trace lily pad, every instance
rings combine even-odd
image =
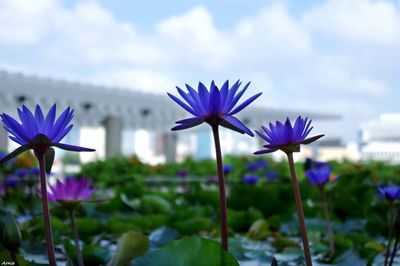
[[[229,253],[223,250],[218,242],[197,237],[185,237],[180,240],[174,241],[135,260],[133,264],[135,266],[164,266],[166,265],[183,266],[189,265],[194,266],[201,266],[205,265],[210,266],[239,266],[239,265],[235,258]]]

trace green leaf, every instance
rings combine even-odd
[[[148,249],[149,245],[149,241],[147,237],[140,232],[129,231],[131,232],[124,233],[118,240],[116,253],[111,261],[108,265],[111,266],[128,266],[131,261],[137,257],[142,256]]]
[[[161,227],[152,232],[149,236],[149,240],[150,240],[152,246],[159,247],[179,238],[179,232],[176,230],[172,228],[165,227]]]
[[[146,195],[141,198],[141,201],[140,208],[143,212],[144,213],[148,214],[155,213],[159,213],[170,214],[173,210],[171,203],[162,197],[157,195]]]
[[[21,245],[22,238],[20,230],[18,225],[15,219],[9,211],[6,216],[6,218],[3,222],[3,226],[4,226],[2,231],[3,235],[2,238],[2,242],[5,248],[11,251],[17,251]]]
[[[101,221],[100,223],[99,219],[86,217],[81,217],[83,218],[77,218],[76,220],[76,224],[79,235],[86,236],[91,236],[101,232],[102,226]]]
[[[83,255],[84,263],[87,265],[98,265],[105,264],[110,258],[108,249],[102,247],[98,245],[92,244],[94,245],[88,245],[84,246],[82,251]]]
[[[269,230],[269,225],[267,221],[263,219],[262,219],[255,221],[251,226],[247,234],[247,237],[251,239],[258,240],[262,240],[267,239],[265,238],[271,234],[271,233]]]
[[[55,156],[55,153],[54,148],[51,148],[46,152],[45,157],[45,161],[46,173],[50,174],[54,160]]]
[[[0,259],[1,265],[16,265],[16,264],[11,255],[9,251],[0,251]],[[16,254],[16,258],[19,265],[22,266],[33,265],[32,263],[28,263],[25,259],[25,258],[18,254]]]
[[[185,237],[180,240],[174,241],[156,250],[150,252],[134,261],[133,266],[163,266],[168,265],[181,266],[185,266],[189,265],[194,266],[239,266],[239,265],[235,258],[229,253],[223,250],[218,242],[197,237]]]

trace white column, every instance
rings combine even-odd
[[[9,140],[7,131],[3,128],[1,126],[0,131],[0,150],[4,152],[7,152],[8,150],[8,140]]]
[[[106,143],[105,148],[106,146],[105,152],[106,158],[109,158],[115,155],[117,155],[121,154],[122,148],[122,124],[120,119],[116,117],[109,117],[104,120],[105,131],[105,139]]]
[[[174,133],[165,133],[163,136],[163,142],[164,146],[163,148],[166,160],[166,163],[170,163],[175,162],[176,158],[177,144],[177,135]]]
[[[201,160],[213,158],[215,154],[213,151],[214,146],[211,130],[199,130],[196,135],[197,139],[196,144],[196,148],[195,159],[197,160]]]

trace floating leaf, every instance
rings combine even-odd
[[[136,232],[132,231],[123,234],[119,239],[117,245],[117,249],[115,254],[108,266],[128,266],[133,259],[142,255],[148,250],[149,245],[149,241],[147,237],[140,232]]]
[[[186,265],[195,266],[240,266],[236,260],[231,254],[224,251],[219,243],[214,241],[197,237],[184,237],[184,238],[170,243],[141,257],[134,261],[133,266],[164,266],[168,265],[179,266],[188,266]]]
[[[179,238],[179,232],[176,230],[171,228],[165,227],[161,227],[152,232],[149,236],[149,239],[152,247],[159,247]]]

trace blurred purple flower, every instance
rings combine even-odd
[[[310,169],[323,167],[328,165],[329,167],[329,164],[325,162],[316,161],[311,159],[312,158],[307,158],[304,163],[304,169],[305,171]]]
[[[51,146],[54,146],[65,150],[76,151],[95,151],[92,149],[60,143],[60,142],[68,132],[72,129],[73,125],[69,125],[73,117],[73,111],[69,106],[56,121],[56,105],[54,104],[45,118],[39,105],[36,105],[34,115],[24,104],[21,109],[17,109],[21,123],[17,122],[14,118],[4,113],[0,115],[5,129],[11,134],[10,139],[21,145],[21,146],[0,160],[0,164],[14,157],[27,150],[32,149],[37,153],[45,154]]]
[[[188,176],[189,173],[190,172],[184,169],[181,169],[183,170],[179,170],[177,173],[177,177],[178,176],[182,178],[184,178]]]
[[[212,176],[213,177],[209,177],[207,180],[207,183],[212,184],[217,184],[218,182],[218,177]]]
[[[226,164],[225,166],[224,164],[224,170],[223,168],[224,174],[225,176],[232,172],[233,168],[234,167],[230,164]]]
[[[277,172],[273,171],[270,171],[266,173],[266,179],[267,181],[271,181],[277,179],[278,177],[278,176]]]
[[[248,171],[254,171],[266,169],[268,165],[266,160],[265,160],[259,159],[261,160],[255,160],[257,161],[247,163],[246,166],[245,166]]]
[[[250,129],[245,126],[240,120],[233,116],[246,107],[262,94],[260,93],[256,94],[245,101],[235,108],[234,108],[237,103],[249,86],[250,82],[240,91],[238,92],[241,82],[238,81],[229,88],[229,81],[225,82],[219,90],[213,80],[209,90],[200,82],[197,91],[190,86],[186,84],[187,93],[178,87],[177,88],[179,94],[186,102],[169,93],[168,96],[188,112],[194,116],[192,117],[177,121],[178,126],[176,126],[171,130],[180,130],[193,127],[205,122],[211,125],[219,125],[239,132],[243,134],[246,133],[251,136],[254,136]]]
[[[278,121],[274,124],[270,123],[269,125],[269,129],[263,126],[262,127],[265,133],[262,133],[256,130],[256,133],[263,139],[268,143],[262,147],[268,148],[254,153],[255,154],[262,154],[269,153],[273,152],[277,150],[281,150],[287,153],[295,152],[300,150],[300,144],[308,144],[315,141],[325,135],[318,135],[313,137],[307,138],[313,127],[310,127],[312,120],[304,119],[299,116],[296,120],[293,127],[288,117],[284,124]]]
[[[64,206],[73,207],[77,204],[88,199],[92,194],[95,190],[94,188],[90,188],[92,182],[92,178],[88,181],[85,177],[78,180],[74,178],[70,177],[63,182],[57,180],[56,186],[49,186],[50,190],[48,193],[48,197],[50,201],[54,202],[58,202]]]
[[[36,167],[35,168],[21,169],[16,169],[13,174],[21,178],[22,178],[28,175],[39,176],[40,173],[40,169]]]
[[[242,180],[245,184],[255,184],[257,183],[259,178],[258,176],[247,175],[243,177]]]
[[[17,187],[19,183],[19,179],[17,177],[9,176],[5,178],[5,185],[9,187]]]
[[[375,192],[376,197],[382,200],[386,200],[390,202],[400,199],[400,187],[396,186],[384,186],[379,188],[378,189],[376,193]]]
[[[313,168],[305,171],[305,173],[308,178],[312,183],[312,184],[316,186],[321,190],[323,190],[325,186],[330,180],[331,170],[332,170],[331,166],[326,164],[327,165],[321,165],[317,168]]]

